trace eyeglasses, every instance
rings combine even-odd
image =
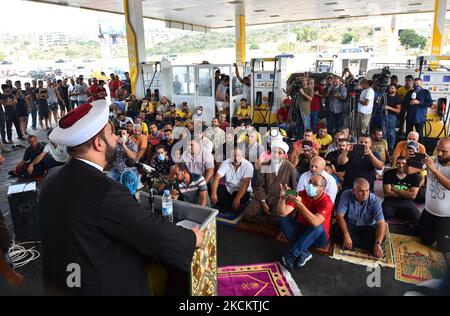
[[[308,183],[311,185],[312,185],[316,187],[324,187],[320,184],[314,183],[310,180]]]

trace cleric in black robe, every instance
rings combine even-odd
[[[47,294],[54,295],[150,295],[143,257],[161,260],[183,271],[189,271],[194,252],[205,236],[196,228],[191,231],[180,228],[174,224],[154,215],[139,205],[130,194],[127,188],[104,175],[103,168],[114,159],[115,147],[119,141],[108,121],[109,112],[106,102],[97,101],[90,105],[81,106],[62,119],[59,126],[50,136],[51,142],[67,146],[72,159],[65,166],[54,169],[47,177],[42,186],[39,205],[43,250],[43,267],[44,287]],[[77,284],[77,267],[79,267],[80,277]]]

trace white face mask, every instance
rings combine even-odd
[[[203,113],[203,111],[199,110],[198,109],[197,113],[200,117]]]

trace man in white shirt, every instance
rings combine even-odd
[[[251,181],[253,177],[254,169],[252,164],[248,160],[244,159],[242,150],[236,146],[232,153],[232,157],[222,163],[215,177],[212,185],[211,200],[212,204],[216,206],[220,211],[226,212],[242,210],[247,204],[250,198],[250,193],[252,192]],[[220,185],[219,183],[222,178],[225,178],[225,185]]]
[[[306,187],[310,180],[314,175],[322,175],[326,179],[327,183],[325,190],[325,192],[330,198],[334,204],[337,194],[337,185],[335,179],[329,174],[325,170],[326,165],[326,161],[321,157],[316,157],[311,160],[310,170],[302,175],[299,180],[297,190],[299,192],[303,191]]]
[[[419,221],[420,235],[422,243],[428,246],[432,246],[437,240],[437,249],[444,253],[450,253],[450,163],[450,138],[448,137],[440,140],[437,146],[437,158],[426,157],[426,163],[428,170],[425,208]]]
[[[193,136],[188,145],[188,150],[185,151],[182,156],[182,162],[186,163],[190,173],[198,174],[204,177],[207,184],[210,182],[214,175],[214,167],[215,169],[214,158],[212,153],[204,149],[200,144],[199,140]]]
[[[361,94],[358,106],[357,125],[357,130],[360,135],[365,134],[369,134],[370,130],[369,130],[371,118],[373,110],[374,103],[375,97],[375,92],[370,85],[367,79],[362,79],[360,83],[364,90]]]
[[[226,133],[220,127],[219,121],[217,118],[213,118],[211,123],[211,127],[206,130],[205,133],[205,137],[211,141],[213,145],[213,151],[214,153],[220,149],[222,149],[222,147],[225,142],[225,137]]]
[[[76,87],[76,92],[78,96],[78,105],[82,105],[88,103],[88,91],[89,89],[86,83],[84,83],[84,79],[81,75],[79,78],[79,83]]]

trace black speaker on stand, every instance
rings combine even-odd
[[[19,242],[41,241],[39,225],[38,204],[38,196],[35,182],[30,183],[10,186],[8,190],[8,199],[10,207],[10,211],[14,227],[15,236],[14,239]]]

